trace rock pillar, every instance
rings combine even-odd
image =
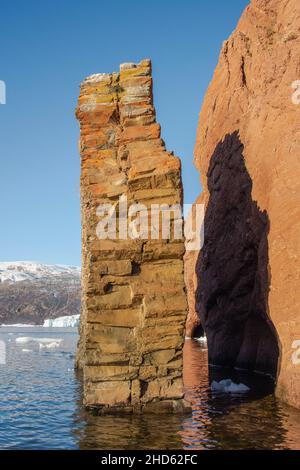
[[[160,205],[182,207],[181,161],[167,150],[160,136],[160,125],[156,123],[152,92],[151,61],[144,60],[138,64],[122,64],[119,73],[91,75],[82,82],[76,114],[80,124],[82,239],[82,312],[78,364],[83,368],[85,405],[103,412],[121,409],[125,411],[181,411],[185,408],[182,380],[182,351],[187,307],[183,274],[184,240],[176,235],[174,229],[182,224],[182,210],[170,211],[170,237],[163,236],[161,225],[153,224],[153,220],[161,221]],[[106,239],[101,230],[102,224],[111,209]]]

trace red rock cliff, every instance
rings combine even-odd
[[[246,9],[235,31],[223,45],[217,67],[206,95],[200,116],[195,151],[195,163],[200,172],[203,189],[203,199],[206,205],[205,226],[205,242],[197,261],[197,279],[196,306],[207,334],[210,362],[264,371],[277,376],[277,395],[292,405],[300,406],[300,362],[298,353],[300,342],[299,245],[300,235],[300,106],[294,98],[292,84],[300,78],[300,0],[253,0]]]

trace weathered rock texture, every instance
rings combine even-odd
[[[207,334],[210,362],[261,370],[277,375],[277,395],[291,404],[300,407],[300,367],[298,354],[300,335],[299,250],[300,228],[300,169],[299,165],[300,143],[300,107],[292,102],[292,83],[300,78],[300,0],[253,0],[246,9],[235,31],[223,45],[218,64],[201,111],[195,151],[195,162],[201,174],[204,201],[206,205],[205,228],[205,242],[197,263],[198,286],[196,300],[199,313]]]
[[[199,250],[189,250],[188,247],[189,242],[194,240],[196,234],[192,230],[191,240],[189,238],[186,233],[186,251],[184,257],[184,276],[187,294],[188,306],[188,311],[186,323],[186,337],[189,338],[198,337],[202,335],[198,331],[202,329],[200,319],[196,311],[195,297],[195,293],[197,288],[197,284],[196,265],[199,254]],[[202,195],[200,195],[195,202],[192,207],[188,216],[195,220],[195,215],[194,210],[197,204],[202,204]]]
[[[78,361],[84,372],[84,402],[89,407],[95,407],[102,412],[121,408],[131,411],[179,411],[184,408],[182,380],[182,350],[187,307],[184,285],[183,268],[184,240],[117,239],[98,240],[96,230],[99,219],[96,215],[98,204],[118,204],[119,196],[127,195],[129,207],[131,203],[142,203],[148,207],[152,204],[182,204],[181,161],[167,151],[160,137],[160,126],[156,123],[152,92],[151,62],[146,59],[139,64],[122,64],[119,73],[91,75],[82,83],[77,112],[80,123],[82,236],[83,255],[81,340],[79,346]]]

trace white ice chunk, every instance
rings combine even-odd
[[[43,344],[45,343],[40,343],[39,345],[41,350],[42,349],[52,349],[56,348],[60,346],[60,342],[56,341],[52,341],[54,342]]]
[[[215,381],[212,382],[211,386],[211,390],[214,391],[218,391],[228,393],[243,393],[247,392],[251,389],[250,388],[244,384],[240,383],[238,384],[234,383],[231,379],[224,379],[219,382]]]
[[[46,319],[44,322],[43,326],[46,327],[59,327],[63,328],[72,327],[78,327],[79,325],[80,316],[81,315],[78,314],[74,315],[59,317],[55,319]]]
[[[193,338],[201,343],[205,343],[205,344],[207,343],[207,339],[206,336],[201,336],[203,337],[197,337]]]
[[[59,347],[63,341],[63,339],[57,338],[46,338],[26,337],[19,337],[14,341],[19,344],[25,344],[35,342],[39,344],[40,349],[47,348],[47,349],[51,349]]]

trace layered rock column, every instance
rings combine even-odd
[[[92,75],[82,82],[76,115],[80,123],[82,241],[82,307],[81,332],[78,353],[78,365],[83,368],[84,382],[84,401],[87,407],[94,407],[101,412],[111,411],[120,408],[127,411],[180,411],[184,409],[182,378],[182,350],[187,307],[183,275],[184,241],[171,234],[170,239],[163,239],[161,232],[153,235],[148,213],[141,211],[140,215],[148,220],[149,232],[133,238],[124,236],[124,224],[129,223],[132,229],[136,228],[124,212],[124,206],[120,204],[120,197],[125,198],[129,209],[133,203],[142,204],[148,208],[153,204],[182,205],[181,161],[167,151],[160,135],[160,125],[156,123],[152,92],[151,61],[145,59],[139,64],[122,64],[119,73]],[[99,239],[98,230],[103,204],[113,204],[117,214],[117,236],[112,235],[105,239]],[[171,221],[171,226],[182,223],[182,215],[174,212]]]

